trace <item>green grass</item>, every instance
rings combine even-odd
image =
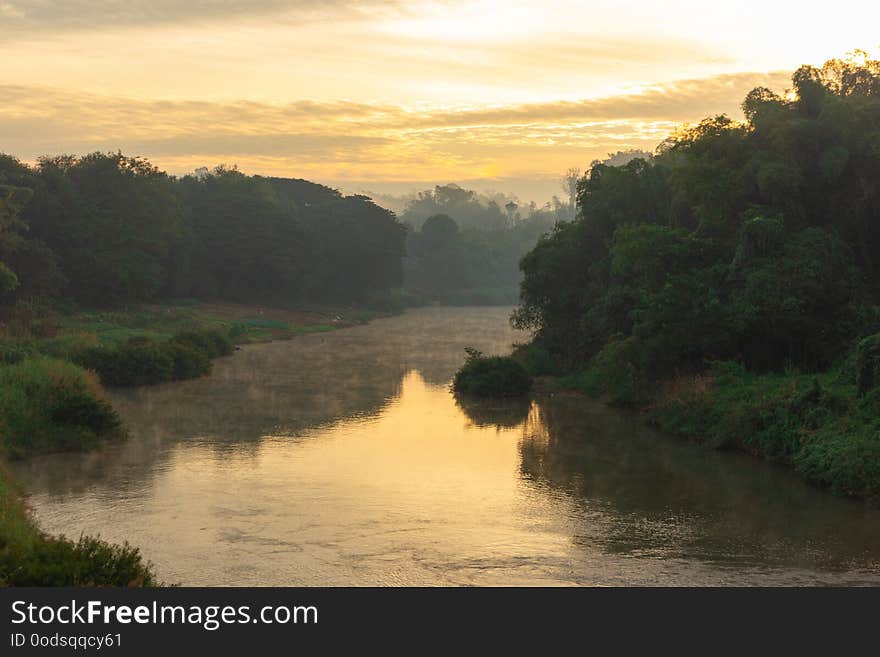
[[[69,449],[91,448],[108,438],[118,437],[124,433],[121,420],[111,406],[103,397],[102,391],[95,376],[71,363],[46,357],[36,357],[11,365],[0,366],[0,455],[12,458],[22,458],[33,453]]]
[[[558,387],[604,398],[608,403],[636,407],[645,412],[649,421],[666,432],[719,449],[738,450],[791,467],[807,480],[837,494],[867,499],[873,504],[880,504],[880,375],[879,341],[873,338],[860,341],[842,362],[827,371],[813,374],[791,371],[772,373],[751,372],[735,362],[716,362],[705,372],[653,381],[642,375],[638,352],[630,340],[611,341],[584,370],[566,373],[556,378]]]
[[[880,390],[875,389],[868,395],[860,396],[850,368],[845,366],[816,375],[792,372],[781,374],[754,374],[733,363],[718,363],[709,375],[681,383],[657,397],[649,412],[650,420],[665,431],[723,449],[736,449],[791,466],[809,481],[828,488],[837,494],[865,498],[874,503],[880,503]]]
[[[22,502],[17,489],[2,463],[5,458],[22,458],[38,452],[92,448],[107,439],[123,436],[124,431],[120,418],[105,399],[95,376],[68,362],[43,356],[25,358],[13,364],[0,365],[0,586],[143,586],[156,584],[150,564],[144,563],[137,549],[127,545],[113,545],[94,537],[82,536],[77,541],[46,535],[39,530]]]
[[[265,318],[243,318],[239,322],[246,327],[251,328],[251,327],[256,328],[273,329],[287,331],[291,328],[289,323],[284,321]]]
[[[319,325],[315,325],[295,327],[290,330],[295,334],[306,334],[327,332],[337,330],[331,325],[321,324]]]

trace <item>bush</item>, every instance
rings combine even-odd
[[[880,434],[876,428],[862,427],[858,430],[845,433],[840,431],[838,426],[835,430],[827,431],[815,439],[806,443],[798,456],[796,463],[796,469],[809,480],[817,484],[827,486],[837,494],[863,497],[876,506],[880,506]]]
[[[33,342],[28,342],[17,340],[0,342],[0,364],[5,364],[9,365],[18,363],[28,358],[36,355],[37,351]]]
[[[149,564],[144,562],[137,549],[126,544],[114,545],[93,537],[83,536],[76,543],[63,537],[53,538],[41,533],[13,488],[12,481],[0,465],[0,586],[149,586],[158,584]]]
[[[172,342],[191,346],[202,351],[209,358],[213,358],[230,355],[234,352],[234,345],[228,334],[216,329],[207,329],[207,330],[183,332],[176,335],[171,339]]]
[[[647,399],[650,387],[644,360],[644,353],[640,340],[634,336],[623,339],[613,339],[605,345],[592,361],[586,378],[600,388],[609,398],[610,402],[628,405],[639,403]]]
[[[122,421],[104,397],[96,380],[80,368],[68,362],[42,357],[23,361],[15,365],[0,367],[0,449],[9,457],[22,457],[32,452],[93,447],[103,439],[123,435]]]
[[[557,375],[561,373],[562,369],[555,358],[546,347],[534,341],[529,343],[517,345],[512,355],[526,370],[532,377]]]
[[[99,345],[78,350],[73,356],[75,362],[98,373],[103,383],[110,386],[139,386],[200,377],[210,372],[211,366],[210,359],[231,354],[235,346],[226,334],[218,330],[183,332],[164,342],[155,342],[145,337],[134,337],[124,344],[116,346]]]
[[[453,391],[457,394],[484,397],[512,397],[525,395],[531,390],[532,378],[521,364],[510,357],[487,357],[477,350],[469,348],[465,350],[468,355],[466,362],[456,374],[453,381]]]
[[[152,586],[157,584],[149,564],[144,563],[138,549],[127,544],[117,545],[89,536],[83,536],[75,542],[63,537],[40,537],[26,553],[19,553],[13,549],[0,554],[0,579],[6,586],[114,586],[119,587]]]
[[[880,385],[880,333],[861,339],[856,348],[856,366],[858,374],[858,390],[860,395],[865,395],[876,386]]]
[[[210,373],[212,364],[208,355],[203,351],[187,343],[172,341],[165,347],[173,361],[172,378],[176,380],[194,379]]]
[[[74,356],[75,362],[98,373],[103,383],[110,386],[134,386],[154,384],[172,380],[174,371],[174,358],[167,346],[147,341],[134,340],[117,347],[104,346],[87,348]]]

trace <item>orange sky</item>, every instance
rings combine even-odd
[[[677,124],[721,112],[736,114],[743,95],[758,83],[784,91],[792,69],[860,48],[874,52],[880,44],[880,3],[760,2],[749,0],[719,6],[695,0],[669,0],[665,2],[469,0],[378,2],[345,0],[0,0],[0,149],[29,161],[43,154],[117,149],[149,157],[168,172],[183,173],[199,166],[236,163],[246,172],[304,177],[349,189],[400,190],[453,181],[515,193],[526,199],[554,192],[559,173],[571,166],[586,167],[594,159],[625,148],[652,149]]]

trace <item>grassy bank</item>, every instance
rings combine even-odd
[[[124,432],[121,420],[107,401],[94,374],[65,361],[42,357],[0,367],[0,585],[45,586],[142,586],[155,584],[156,580],[150,566],[143,561],[137,549],[127,545],[115,545],[84,535],[76,541],[47,535],[39,530],[19,496],[16,486],[3,465],[5,459],[26,457],[41,452],[94,447],[102,441],[122,436]]]
[[[0,586],[150,586],[158,584],[150,564],[145,562],[137,549],[127,544],[119,545],[109,543],[94,537],[84,536],[75,541],[62,536],[52,537],[39,530],[22,501],[6,471],[0,465]]]
[[[155,304],[133,306],[126,309],[105,310],[73,307],[63,308],[28,308],[19,306],[5,310],[5,316],[0,317],[0,340],[5,344],[34,345],[44,351],[63,352],[78,344],[122,344],[134,338],[167,339],[181,332],[215,329],[230,333],[237,343],[242,344],[289,338],[305,333],[327,331],[366,322],[375,317],[389,314],[398,309],[335,307],[331,306],[312,309],[287,309],[227,303],[215,303],[184,299]]]
[[[2,462],[46,452],[89,449],[126,434],[122,421],[104,396],[102,386],[144,385],[198,377],[210,372],[212,359],[232,354],[235,345],[282,339],[359,324],[397,310],[392,303],[390,309],[323,308],[316,310],[292,310],[186,300],[113,311],[68,308],[63,310],[26,308],[6,309],[0,331],[0,585],[130,586],[156,584],[156,578],[135,547],[111,544],[86,535],[75,541],[42,533],[30,516]]]
[[[160,305],[145,305],[124,310],[46,309],[31,310],[20,307],[8,312],[0,324],[0,364],[12,364],[44,356],[70,361],[97,373],[105,386],[137,386],[198,377],[210,372],[211,359],[231,354],[235,345],[289,339],[299,335],[328,331],[364,323],[376,317],[399,311],[396,305],[385,299],[391,309],[327,307],[315,310],[294,310],[188,300],[180,300]]]
[[[851,368],[845,366],[819,374],[754,374],[733,363],[719,363],[707,374],[666,382],[646,409],[650,421],[665,431],[723,449],[737,449],[771,460],[788,464],[809,481],[839,494],[864,498],[873,504],[880,505],[880,388],[861,396]]]
[[[520,348],[516,355],[532,374],[544,376],[538,389],[561,389],[603,398],[607,403],[639,409],[650,423],[666,432],[713,448],[737,450],[789,466],[808,481],[838,494],[865,499],[873,505],[880,505],[880,387],[866,384],[873,366],[860,359],[858,347],[839,365],[822,373],[754,373],[735,362],[718,362],[702,373],[651,381],[640,381],[635,368],[627,367],[626,346],[621,344],[615,357],[595,357],[589,369],[562,374],[546,353],[534,344]]]

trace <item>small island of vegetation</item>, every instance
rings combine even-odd
[[[520,397],[528,394],[532,386],[532,377],[520,363],[512,357],[498,356],[486,356],[476,349],[466,348],[467,358],[461,369],[455,375],[452,385],[453,392],[457,395],[480,397]]]

